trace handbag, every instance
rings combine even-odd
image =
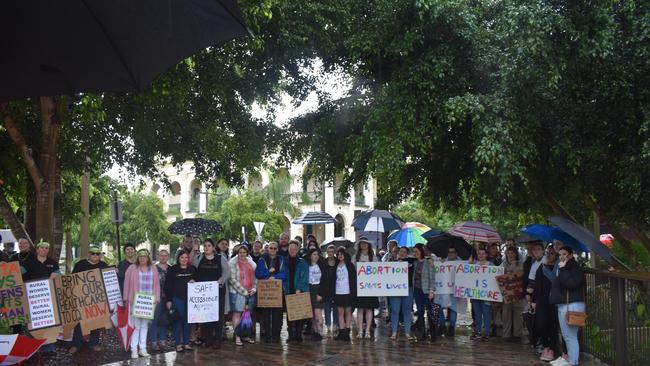
[[[566,321],[569,326],[584,327],[586,326],[587,315],[586,312],[585,312],[566,311],[566,317],[565,315]],[[569,299],[569,293],[567,289],[567,307],[568,309]]]
[[[174,323],[179,320],[180,320],[181,316],[179,311],[173,306],[165,312],[165,317],[167,321],[167,324],[170,325]]]
[[[438,325],[439,317],[439,315],[442,310],[442,306],[432,301],[431,301],[429,306],[429,310],[428,312],[430,324]]]

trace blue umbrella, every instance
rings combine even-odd
[[[584,243],[580,242],[568,234],[558,227],[539,224],[530,224],[519,230],[523,233],[548,243],[558,240],[577,251],[584,252],[590,252],[589,248]]]
[[[435,237],[444,234],[442,233],[444,232],[433,229],[432,229],[422,234],[423,239],[424,238],[427,239]]]

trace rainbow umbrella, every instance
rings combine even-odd
[[[419,243],[425,244],[428,240],[421,235],[431,230],[432,229],[425,225],[418,222],[407,222],[398,230],[389,235],[388,240],[395,240],[398,244],[400,246],[412,247]]]

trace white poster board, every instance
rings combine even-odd
[[[116,268],[112,267],[110,268],[102,269],[102,274],[106,291],[107,299],[109,304],[109,308],[112,310],[114,309],[116,304],[122,302],[122,296],[119,285]]]
[[[25,283],[27,297],[29,306],[30,322],[30,330],[40,329],[57,325],[61,323],[57,320],[58,310],[58,306],[53,295],[54,293],[52,288],[50,278],[45,278],[47,279],[38,280]]]
[[[434,293],[437,295],[450,294],[454,294],[455,286],[455,270],[457,265],[462,262],[456,261],[443,262],[439,261],[434,261],[434,272],[435,276],[434,283]]]
[[[154,318],[155,308],[156,305],[155,300],[155,295],[151,293],[145,292],[135,292],[132,308],[132,316],[137,318],[150,319],[150,320]]]
[[[454,296],[464,298],[479,300],[483,300],[495,302],[503,302],[503,297],[495,277],[504,273],[504,268],[499,266],[484,265],[464,263],[456,265],[455,276],[455,287]]]
[[[408,262],[365,262],[356,264],[357,280],[357,297],[389,296],[408,296],[409,292],[408,279]]]
[[[219,285],[218,281],[206,281],[204,282],[198,282],[188,283],[188,295],[187,299],[188,319],[188,323],[202,323],[219,321],[220,314],[219,313]]]

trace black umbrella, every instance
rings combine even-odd
[[[443,233],[443,234],[426,239],[428,240],[426,245],[427,249],[437,256],[443,258],[447,258],[448,247],[454,247],[458,253],[458,257],[466,261],[474,251],[471,245],[462,238],[460,237],[451,235],[447,233]]]
[[[34,96],[72,94],[80,92],[141,91],[164,71],[200,50],[248,34],[236,0],[193,0],[183,1],[137,0],[33,1],[4,1],[0,10],[0,32],[3,38],[2,56],[0,60],[0,101],[23,99]]]
[[[315,211],[311,211],[302,214],[301,216],[297,218],[292,221],[292,224],[305,225],[330,224],[337,223],[336,219],[330,215],[324,212]]]
[[[566,233],[578,241],[586,245],[591,251],[599,256],[608,263],[616,262],[626,268],[628,267],[614,256],[606,246],[588,230],[582,226],[570,220],[560,217],[551,217],[548,219]]]
[[[332,239],[321,244],[320,248],[321,250],[325,250],[329,245],[334,245],[336,248],[341,247],[349,248],[353,247],[354,243],[344,237],[336,237]]]
[[[173,223],[169,226],[168,231],[173,234],[182,235],[203,235],[216,233],[222,231],[222,227],[217,221],[208,219],[200,218],[189,218],[177,221]]]

